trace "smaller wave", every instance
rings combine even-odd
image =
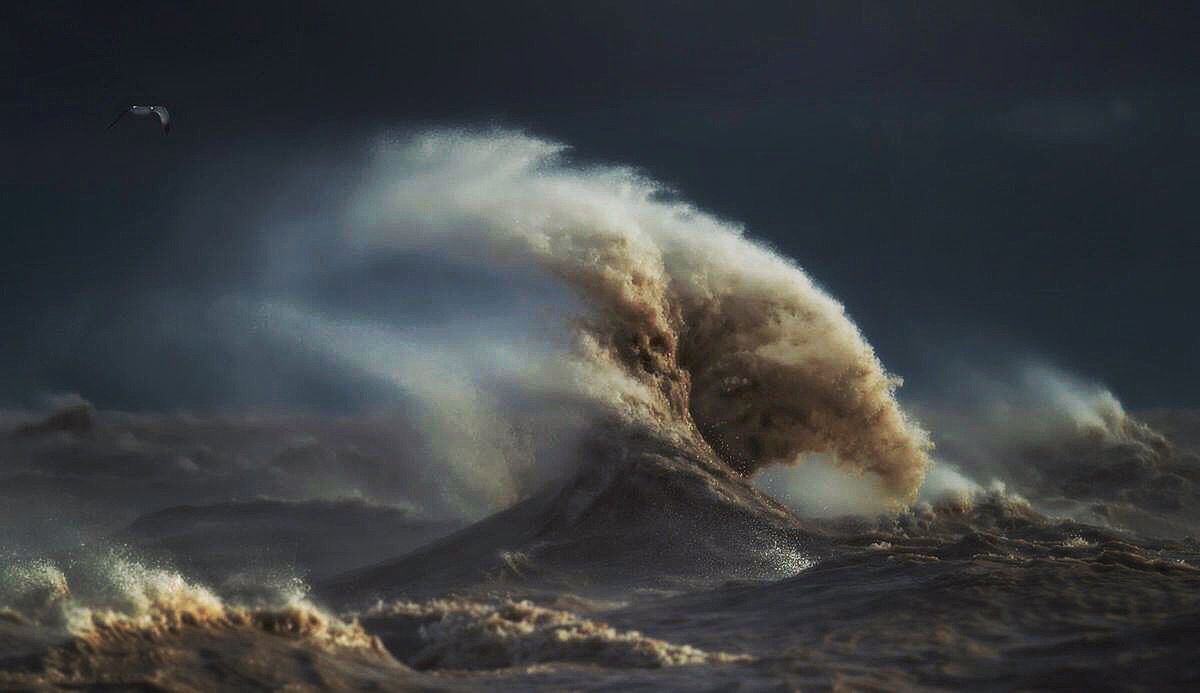
[[[450,597],[421,603],[402,601],[376,605],[363,616],[370,622],[389,624],[392,631],[406,632],[396,625],[407,625],[408,642],[394,637],[388,644],[398,649],[409,649],[408,655],[396,652],[416,669],[476,670],[521,667],[535,664],[573,662],[617,668],[656,668],[687,665],[724,664],[752,661],[752,657],[718,652],[707,652],[688,645],[675,644],[646,636],[637,631],[621,631],[607,624],[582,617],[572,612],[538,606],[528,601],[505,601],[489,603]]]
[[[247,629],[304,640],[318,649],[350,648],[384,653],[381,643],[356,623],[344,621],[327,613],[305,599],[305,588],[298,582],[272,589],[272,597],[257,604],[230,604],[208,588],[171,571],[146,566],[113,554],[86,562],[87,570],[79,575],[80,589],[73,590],[67,574],[52,562],[44,560],[11,563],[0,575],[0,603],[10,622],[36,626],[59,632],[74,641],[96,645],[108,642],[163,639],[184,629],[220,630]]]

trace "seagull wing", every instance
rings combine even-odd
[[[121,112],[112,122],[108,127],[110,129],[116,125],[125,115],[129,113],[129,108]]]
[[[167,108],[160,106],[154,106],[150,108],[158,117],[165,133],[169,133],[170,129],[170,115]]]

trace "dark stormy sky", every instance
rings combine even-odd
[[[271,214],[322,215],[322,186],[354,178],[360,144],[382,132],[437,125],[516,128],[569,143],[580,160],[631,164],[794,258],[846,305],[886,363],[918,393],[951,358],[997,359],[1028,353],[1105,383],[1131,407],[1200,405],[1200,326],[1193,314],[1198,243],[1200,9],[1194,3],[828,2],[375,2],[64,2],[17,0],[0,8],[0,221],[3,225],[0,364],[0,404],[23,405],[51,392],[76,391],[102,405],[136,409],[295,405],[334,408],[353,403],[361,385],[330,376],[302,353],[277,353],[220,320],[222,300],[259,280],[251,235]],[[439,304],[442,289],[471,293],[472,278],[450,275],[411,286],[369,276],[310,288],[317,300],[355,302],[355,291],[398,290],[415,313]],[[176,114],[175,130],[164,139],[145,121],[105,130],[119,109],[136,102],[163,103]]]

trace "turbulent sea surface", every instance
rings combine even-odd
[[[1113,395],[1041,365],[1015,368],[1003,388],[973,383],[971,401],[921,401],[902,407],[898,385],[839,305],[791,262],[747,240],[739,228],[696,211],[625,169],[572,167],[557,146],[517,134],[437,133],[385,144],[321,252],[347,269],[412,253],[504,275],[539,275],[562,299],[538,304],[558,332],[515,310],[508,320],[430,336],[271,297],[254,303],[254,324],[400,387],[411,401],[396,411],[342,417],[151,414],[99,410],[79,397],[62,398],[44,411],[10,411],[0,419],[0,689],[196,690],[865,689],[1182,689],[1200,679],[1195,643],[1200,635],[1200,414],[1180,410],[1127,414]]]

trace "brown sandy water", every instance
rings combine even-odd
[[[900,403],[898,386],[842,307],[794,263],[747,239],[740,227],[699,212],[626,169],[571,167],[558,146],[518,134],[434,132],[384,147],[332,244],[343,262],[425,252],[471,267],[543,276],[561,289],[572,312],[552,316],[570,338],[528,350],[488,342],[497,325],[470,328],[469,337],[429,341],[296,306],[263,302],[255,318],[331,359],[393,384],[413,401],[411,410],[344,417],[155,414],[99,411],[79,398],[48,412],[5,412],[0,420],[0,690],[415,690],[1170,689],[1196,683],[1200,620],[1200,457],[1195,448],[1200,419],[1187,411],[1128,416],[1114,396],[1042,372],[1026,397],[971,410],[935,401],[920,408],[941,452]],[[812,475],[818,456],[830,469]]]

